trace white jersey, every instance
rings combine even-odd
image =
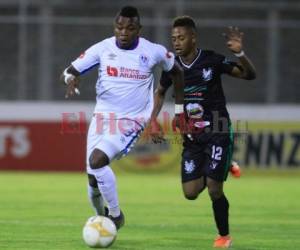
[[[111,37],[100,42],[94,45],[87,50],[77,59],[72,62],[73,67],[82,74],[82,73],[97,65],[98,67],[98,79],[96,85],[97,103],[94,112],[103,114],[107,118],[109,114],[118,119],[123,118],[135,119],[147,121],[150,117],[153,107],[153,93],[154,77],[153,73],[155,65],[160,65],[164,71],[170,71],[174,64],[174,55],[166,50],[166,48],[161,45],[153,43],[143,38],[139,38],[137,46],[131,50],[120,49],[116,44],[116,37]]]

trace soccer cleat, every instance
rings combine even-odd
[[[105,217],[109,217],[109,211],[108,207],[105,206],[104,209],[104,215]]]
[[[232,244],[232,239],[229,235],[225,236],[221,236],[219,235],[215,240],[213,246],[213,247],[218,248],[229,248]]]
[[[113,221],[116,226],[117,230],[119,230],[123,225],[124,227],[125,221],[125,217],[122,211],[120,211],[120,215],[117,217],[113,217],[110,215],[107,217],[109,218]]]
[[[238,178],[241,176],[241,170],[237,162],[233,161],[232,162],[230,168],[230,172],[233,177]]]

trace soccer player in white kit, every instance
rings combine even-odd
[[[172,77],[174,83],[175,103],[175,122],[179,125],[179,119],[183,112],[183,72],[174,59],[174,55],[161,45],[153,43],[139,36],[141,26],[138,12],[135,7],[127,6],[121,9],[114,20],[114,36],[103,40],[89,48],[66,69],[61,77],[67,86],[66,97],[71,96],[78,92],[79,76],[93,67],[98,67],[98,79],[96,85],[97,102],[87,136],[87,172],[89,181],[88,192],[91,203],[98,215],[108,215],[114,222],[118,229],[124,224],[124,216],[119,206],[115,176],[109,165],[112,160],[127,154],[146,125],[156,114],[151,115],[153,104],[154,67],[158,65]],[[109,210],[104,210],[104,202]]]

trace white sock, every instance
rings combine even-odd
[[[104,210],[104,201],[98,188],[92,187],[88,184],[88,196],[91,203],[97,215],[104,215],[105,211]]]
[[[120,211],[118,199],[116,180],[115,176],[112,170],[109,166],[104,166],[104,167],[97,169],[93,169],[93,173],[97,181],[99,190],[100,190],[101,194],[107,205],[109,210],[109,214],[114,217],[118,217],[120,215]]]

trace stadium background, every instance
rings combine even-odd
[[[214,49],[232,59],[232,55],[226,48],[222,33],[228,25],[238,26],[245,34],[244,46],[257,68],[257,79],[250,82],[224,77],[224,89],[238,135],[235,152],[235,157],[243,166],[266,167],[274,166],[299,168],[299,111],[300,93],[299,82],[300,72],[297,60],[300,56],[299,40],[300,18],[300,6],[299,1],[268,1],[187,1],[180,0],[171,1],[76,1],[0,0],[1,47],[0,124],[0,169],[84,170],[84,145],[85,131],[62,131],[63,113],[73,113],[70,117],[75,123],[80,117],[80,112],[84,112],[87,124],[93,107],[95,96],[94,85],[96,77],[96,70],[82,78],[81,96],[65,101],[64,96],[64,87],[58,81],[61,71],[85,49],[97,41],[112,35],[112,21],[119,7],[129,3],[135,5],[140,9],[141,21],[143,26],[142,35],[149,39],[163,44],[170,48],[170,25],[175,15],[188,14],[195,18],[199,31],[199,41],[202,48]],[[129,158],[124,160],[124,164],[129,160],[133,168],[143,168],[148,170],[154,168],[171,168],[179,158],[179,145],[169,144],[162,146],[167,154],[165,159],[157,148],[148,144],[137,147]],[[172,107],[166,104],[166,110],[172,115]],[[68,154],[63,151],[67,146],[73,150]],[[167,102],[172,103],[171,90]],[[41,165],[41,159],[47,159],[45,164]]]
[[[61,71],[86,48],[97,41],[112,35],[112,21],[118,9],[123,5],[131,4],[139,7],[143,27],[142,36],[170,47],[170,26],[174,16],[185,14],[193,16],[198,23],[200,47],[215,50],[231,58],[231,54],[226,49],[222,33],[228,25],[238,26],[245,34],[244,46],[257,68],[257,79],[250,82],[236,80],[225,76],[223,84],[237,136],[234,157],[241,165],[243,172],[242,178],[237,180],[230,177],[226,185],[226,193],[230,200],[230,213],[231,231],[234,238],[234,249],[245,250],[295,250],[300,244],[299,190],[300,162],[300,95],[298,59],[300,55],[300,2],[291,0],[208,0],[151,0],[120,1],[90,0],[0,0],[0,171],[0,249],[61,250],[87,249],[80,236],[83,223],[93,212],[87,201],[85,169],[85,144],[86,130],[95,102],[94,84],[96,77],[95,71],[82,78],[81,95],[70,100],[64,100],[64,87],[58,81]],[[155,145],[141,140],[129,156],[115,163],[113,167],[117,174],[120,201],[128,223],[118,235],[118,239],[111,249],[130,250],[209,250],[216,234],[208,195],[204,193],[197,201],[189,202],[182,197],[179,173],[180,144],[173,134],[169,132],[167,144]],[[173,101],[170,92],[164,110],[172,117]]]

